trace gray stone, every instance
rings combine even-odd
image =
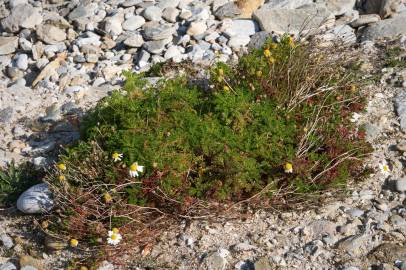
[[[38,38],[48,44],[57,44],[65,40],[67,36],[65,30],[50,24],[45,24],[37,27],[37,31],[36,31]]]
[[[12,119],[14,113],[14,109],[10,106],[3,109],[0,109],[0,123],[10,123]]]
[[[124,1],[121,5],[124,7],[131,7],[139,4],[142,3],[142,0],[128,0]]]
[[[144,25],[145,21],[145,19],[141,16],[132,16],[127,19],[126,19],[122,25],[123,29],[127,31],[134,31],[138,29],[139,28]]]
[[[150,63],[148,62],[151,56],[150,53],[145,50],[141,50],[138,55],[137,60],[137,68],[140,69],[144,68],[145,67]]]
[[[311,237],[313,239],[319,238],[325,235],[329,235],[331,236],[335,234],[336,232],[336,224],[333,222],[326,220],[318,220],[311,222],[305,229],[305,230]]]
[[[151,41],[146,42],[143,44],[143,48],[149,52],[153,54],[161,54],[165,48],[165,45],[171,42],[172,40],[172,38],[168,38],[170,39],[166,39]]]
[[[180,12],[179,10],[173,7],[169,7],[165,9],[164,10],[162,16],[166,21],[170,22],[175,23]]]
[[[33,266],[27,265],[28,266],[24,266],[19,270],[37,270],[39,269]]]
[[[172,38],[172,36],[175,32],[175,28],[172,25],[164,24],[161,25],[156,23],[147,23],[149,24],[145,24],[143,29],[144,31],[143,33],[146,40],[161,40],[165,39]]]
[[[143,38],[141,34],[134,34],[125,39],[123,43],[127,46],[129,47],[136,48],[141,47],[144,43],[144,42]]]
[[[358,208],[353,208],[346,211],[346,213],[352,217],[359,217],[363,216],[364,212],[364,211]]]
[[[40,13],[40,8],[35,8],[29,4],[23,4],[17,6],[13,8],[10,15],[4,19],[3,19],[1,23],[4,29],[8,32],[18,32],[22,28],[30,28],[30,29],[34,28],[41,23],[43,19]]]
[[[274,8],[295,9],[305,5],[312,4],[313,2],[313,0],[294,0],[296,1],[288,0],[270,0],[266,3],[269,7],[270,8]]]
[[[324,7],[316,5],[309,6],[305,8],[297,9],[276,9],[268,4],[264,4],[261,8],[254,12],[254,19],[256,19],[262,30],[270,32],[274,31],[278,33],[292,33],[297,34],[302,31],[308,31],[317,29],[324,25],[329,25],[334,22],[334,15]]]
[[[143,13],[144,18],[150,21],[160,21],[162,16],[162,10],[160,7],[154,6],[150,6],[145,9]]]
[[[241,13],[241,11],[237,5],[233,2],[230,2],[218,8],[214,13],[214,14],[218,19],[222,20],[226,18],[234,18],[240,15]]]
[[[406,129],[406,91],[400,91],[396,96],[394,101],[395,107],[397,113],[400,118],[400,125],[402,130],[405,131]],[[406,27],[406,24],[404,24],[405,25]]]
[[[97,4],[96,3],[92,3],[87,5],[82,5],[82,4],[78,6],[73,10],[70,13],[68,17],[69,20],[74,21],[76,20],[77,21],[80,19],[87,18],[93,16],[97,8]]]
[[[229,253],[227,250],[221,249],[219,251],[215,252],[213,252],[206,257],[204,261],[204,263],[205,269],[216,270],[225,270],[227,263],[226,257],[230,254]]]
[[[387,38],[394,37],[401,34],[406,34],[406,13],[402,13],[397,16],[385,20],[379,21],[373,24],[366,27],[362,32],[360,36],[360,41],[373,40],[383,38]]]
[[[0,235],[0,240],[5,248],[7,249],[11,249],[14,245],[13,240],[10,236],[5,233],[1,234]]]
[[[6,262],[6,263],[1,265],[0,268],[0,270],[17,270],[17,267],[11,262]]]
[[[114,270],[115,268],[113,264],[107,261],[103,261],[97,269],[98,270]]]
[[[18,37],[0,37],[0,55],[4,55],[14,53],[16,50],[18,46]]]
[[[170,46],[165,53],[164,57],[166,60],[175,58],[181,55],[181,52],[179,47],[177,46]]]
[[[341,42],[344,44],[352,44],[356,43],[357,39],[355,34],[354,29],[347,25],[339,25],[327,31],[322,35],[322,39],[325,41],[336,41]]]
[[[159,0],[158,4],[156,5],[160,8],[163,9],[171,7],[172,8],[176,8],[179,4],[180,0]]]
[[[394,181],[394,187],[395,191],[402,192],[406,191],[406,178],[400,178],[402,179],[398,179]]]
[[[124,20],[124,15],[122,12],[118,12],[118,13],[112,16],[105,19],[105,23],[104,27],[105,31],[114,37],[115,37],[121,34],[123,30],[122,25],[122,24]]]
[[[381,20],[380,16],[376,14],[370,14],[368,15],[362,15],[357,19],[353,21],[350,23],[351,27],[356,28],[363,26],[368,24],[375,23]]]
[[[28,67],[28,58],[27,54],[20,54],[16,57],[15,62],[17,67],[22,70],[26,70]]]
[[[27,190],[22,194],[20,196],[17,201],[17,208],[22,212],[28,214],[33,214],[44,213],[51,210],[54,204],[51,193],[46,183],[41,183],[43,184],[38,184],[33,186]]]
[[[269,39],[273,36],[270,33],[265,31],[255,33],[253,36],[251,36],[250,44],[249,42],[248,47],[249,50],[256,49],[261,49],[262,47],[268,39]]]
[[[353,256],[357,257],[363,255],[368,251],[368,246],[367,248],[368,243],[370,240],[370,236],[361,234],[362,235],[354,235],[346,238],[338,242],[336,247],[348,253]]]
[[[240,252],[244,251],[255,250],[258,248],[256,246],[246,243],[242,242],[244,243],[241,243],[237,244],[232,247],[234,251]]]
[[[351,11],[354,9],[356,2],[356,0],[328,0],[326,3],[326,8],[336,16],[339,16]]]

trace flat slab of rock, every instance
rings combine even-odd
[[[335,19],[334,15],[326,7],[315,5],[310,5],[305,8],[295,9],[276,9],[272,7],[272,5],[266,4],[258,10],[253,15],[259,24],[262,30],[270,32],[283,33],[289,33],[298,34],[299,32],[317,29],[322,26],[331,24]]]
[[[16,49],[18,46],[18,37],[14,37],[14,36],[12,37],[0,37],[0,55],[4,55],[13,53]]]
[[[372,40],[383,38],[387,38],[394,37],[401,34],[406,34],[406,13],[402,13],[394,17],[383,20],[373,24],[365,28],[361,35],[361,41]]]
[[[33,186],[27,190],[22,194],[20,196],[17,201],[17,208],[22,212],[28,214],[35,214],[42,213],[52,210],[53,204],[52,195],[46,183],[41,183],[43,184],[38,184]]]

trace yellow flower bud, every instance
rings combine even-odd
[[[112,232],[117,234],[118,232],[119,234],[119,229],[117,228],[112,228]]]
[[[73,247],[77,247],[78,245],[78,240],[76,239],[71,239],[70,242],[70,246]]]
[[[230,89],[226,84],[223,88],[223,89],[225,92],[229,92],[230,90]]]
[[[220,68],[219,70],[218,68],[218,74],[221,76],[225,75],[224,74],[224,70]]]
[[[261,77],[262,75],[262,71],[260,70],[259,69],[256,73],[257,78],[258,77]]]
[[[63,175],[60,175],[58,178],[58,179],[60,182],[64,182],[66,179],[67,178]]]
[[[66,170],[66,165],[63,163],[58,163],[57,166],[58,169],[62,171]]]
[[[103,198],[106,203],[108,203],[112,202],[112,197],[107,191],[105,194],[104,192]]]
[[[271,51],[269,49],[265,49],[267,50],[264,50],[264,53],[265,57],[270,57],[271,55]]]

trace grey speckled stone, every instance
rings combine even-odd
[[[44,183],[38,184],[33,186],[27,190],[22,194],[20,196],[17,201],[17,207],[20,211],[24,213],[29,214],[43,213],[52,209],[53,205],[52,195],[48,188],[48,185]]]

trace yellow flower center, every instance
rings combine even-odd
[[[113,227],[112,232],[116,234],[119,233],[119,229],[118,228],[114,228]]]
[[[225,92],[229,92],[230,90],[230,88],[229,87],[225,85],[223,88],[223,89]]]
[[[112,156],[113,158],[114,159],[120,158],[119,157],[119,153],[115,152],[115,154],[114,152]]]
[[[58,180],[62,182],[66,180],[66,177],[63,175],[61,175],[57,178],[60,179]]]
[[[118,235],[114,233],[114,234],[111,235],[111,239],[113,240],[117,240],[118,239]]]
[[[265,51],[264,49],[264,54],[266,57],[270,57],[271,55],[271,51],[267,49]]]
[[[293,165],[290,163],[286,163],[285,165],[285,169],[288,170],[292,170],[293,169]]]
[[[386,165],[383,166],[383,171],[388,172],[389,171],[389,167]]]
[[[134,164],[131,165],[130,168],[131,171],[137,171],[138,167],[138,165],[134,163]]]
[[[66,170],[66,165],[64,163],[60,163],[57,165],[58,169],[64,171],[62,170]]]

